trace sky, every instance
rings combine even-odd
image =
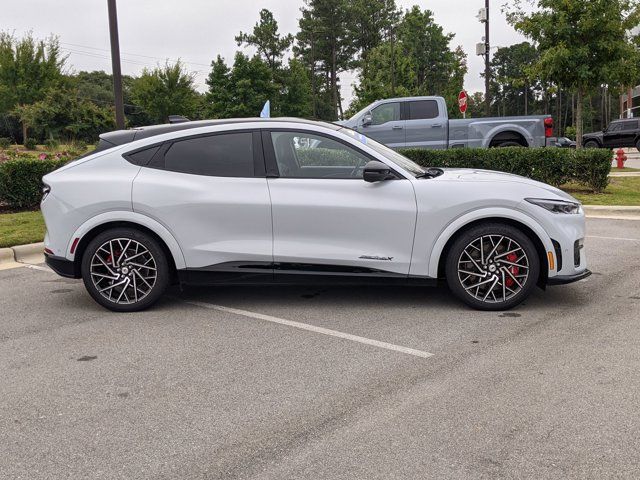
[[[239,31],[250,31],[259,18],[259,9],[266,8],[272,11],[283,33],[296,32],[303,0],[263,0],[259,2],[247,0],[119,0],[118,15],[123,74],[138,74],[144,68],[180,58],[194,75],[199,90],[203,91],[212,60],[220,53],[230,64],[236,50],[242,49],[248,54],[254,53],[251,48],[237,46],[234,40]],[[107,0],[1,0],[0,30],[8,31],[20,36],[30,30],[37,39],[57,34],[64,53],[69,55],[67,68],[72,71],[89,70],[111,71],[107,5]],[[469,71],[465,80],[465,88],[470,92],[485,90],[483,80],[480,75],[484,68],[483,57],[475,56],[475,47],[484,34],[484,26],[476,18],[479,9],[484,6],[484,0],[396,0],[399,7],[408,8],[414,5],[433,11],[436,22],[443,26],[446,32],[455,34],[451,47],[461,45],[468,56]],[[508,25],[501,9],[506,0],[491,0],[491,47],[507,46],[525,40]],[[355,73],[348,72],[341,76],[346,106],[353,95],[351,85],[356,79]]]

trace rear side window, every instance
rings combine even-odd
[[[142,150],[139,150],[133,153],[128,154],[125,156],[127,160],[135,165],[141,166],[145,166],[149,164],[154,155],[159,151],[160,145],[159,145]]]
[[[254,169],[252,132],[233,133],[192,138],[174,142],[165,154],[165,169],[177,172],[199,175],[227,177],[254,177]]]
[[[421,101],[414,101],[408,102],[408,120],[430,119],[437,118],[439,114],[438,111],[438,103],[434,100],[425,100]]]
[[[623,124],[623,130],[637,130],[638,128],[638,121],[636,120],[634,121],[625,121]]]

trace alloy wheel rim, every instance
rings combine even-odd
[[[470,242],[464,249],[459,257],[457,267],[459,280],[465,291],[475,299],[487,303],[504,303],[516,296],[523,290],[529,278],[530,264],[527,254],[518,242],[504,235],[483,235]]]
[[[157,280],[157,267],[155,259],[149,250],[142,244],[132,239],[124,238],[116,238],[103,243],[96,251],[92,257],[90,267],[91,280],[99,294],[109,301],[118,304],[132,304],[143,300],[153,289]]]

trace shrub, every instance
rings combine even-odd
[[[10,138],[6,137],[0,137],[0,149],[6,149],[10,148],[11,144],[12,143]]]
[[[45,145],[47,149],[47,150],[52,151],[56,150],[59,147],[60,143],[57,139],[51,138],[47,140],[46,139]]]
[[[33,158],[23,158],[13,159],[0,163],[0,200],[6,202],[10,208],[20,209],[36,207],[39,203],[42,195],[42,177],[67,163],[68,159],[59,159],[55,157],[51,159],[40,160]]]
[[[587,186],[596,192],[600,192],[606,188],[611,165],[611,152],[607,149],[578,150],[557,148],[523,148],[514,147],[486,149],[462,148],[446,150],[407,149],[400,152],[422,166],[485,169],[511,173],[534,179],[558,187],[570,181]]]
[[[35,139],[31,138],[26,138],[23,143],[24,147],[28,150],[35,150],[37,146],[37,143]]]

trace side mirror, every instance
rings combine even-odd
[[[395,178],[389,166],[379,161],[369,161],[365,166],[363,172],[363,177],[364,181],[371,183],[387,180]]]
[[[369,112],[365,114],[362,119],[362,125],[364,126],[368,126],[372,124],[373,120],[372,114]]]

